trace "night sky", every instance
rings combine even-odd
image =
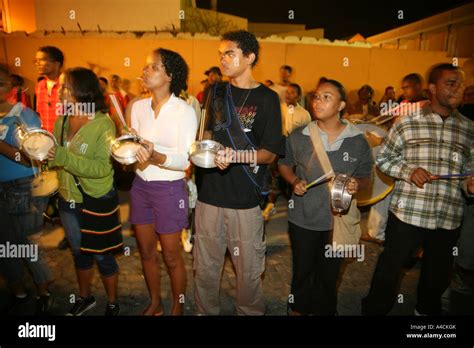
[[[423,0],[399,1],[391,0],[371,1],[363,0],[355,1],[327,0],[323,1],[319,0],[218,0],[218,11],[243,17],[256,22],[283,23],[306,24],[306,28],[325,28],[325,37],[332,40],[346,38],[359,32],[365,37],[380,33],[405,24],[472,2],[464,0]],[[210,0],[197,0],[198,7],[209,8]],[[294,20],[288,20],[288,10],[293,10],[295,15]],[[400,21],[397,17],[399,9],[404,11],[404,19]]]

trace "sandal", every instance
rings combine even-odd
[[[163,316],[164,314],[164,308],[162,303],[161,302],[157,309],[151,316]],[[142,312],[142,314],[140,315],[145,316],[145,312],[147,311],[148,307]]]

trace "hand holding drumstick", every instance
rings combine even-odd
[[[49,161],[53,161],[55,159],[56,153],[56,146],[52,146],[49,150],[48,153],[47,158]]]
[[[152,157],[154,152],[154,144],[148,140],[142,139],[140,141],[141,146],[137,152],[136,157],[137,161],[141,164],[148,162]]]

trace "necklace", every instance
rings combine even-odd
[[[238,110],[238,116],[241,117],[241,113],[243,108],[244,107],[247,100],[252,90],[253,89],[249,89],[242,104],[239,109],[235,109],[237,110],[236,111]],[[242,100],[242,97],[241,98]]]

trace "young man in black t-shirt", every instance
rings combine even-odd
[[[259,45],[254,35],[245,31],[237,31],[224,34],[219,47],[220,61],[222,72],[229,78],[231,95],[242,130],[248,138],[256,147],[253,155],[238,159],[238,164],[233,160],[235,139],[229,138],[229,134],[221,127],[213,127],[213,138],[227,148],[216,157],[217,168],[203,170],[196,208],[196,230],[194,251],[195,287],[195,300],[198,314],[218,315],[220,311],[219,304],[219,291],[222,268],[224,263],[226,250],[229,250],[236,272],[237,289],[236,293],[237,315],[265,315],[265,303],[263,294],[261,277],[265,266],[265,253],[264,226],[257,187],[262,185],[267,166],[273,162],[277,156],[284,154],[284,141],[281,130],[281,114],[278,96],[275,92],[254,80],[252,70],[257,62],[259,53]],[[211,111],[210,117],[216,117]],[[258,165],[248,167],[252,163]],[[211,124],[216,124],[215,119]]]

